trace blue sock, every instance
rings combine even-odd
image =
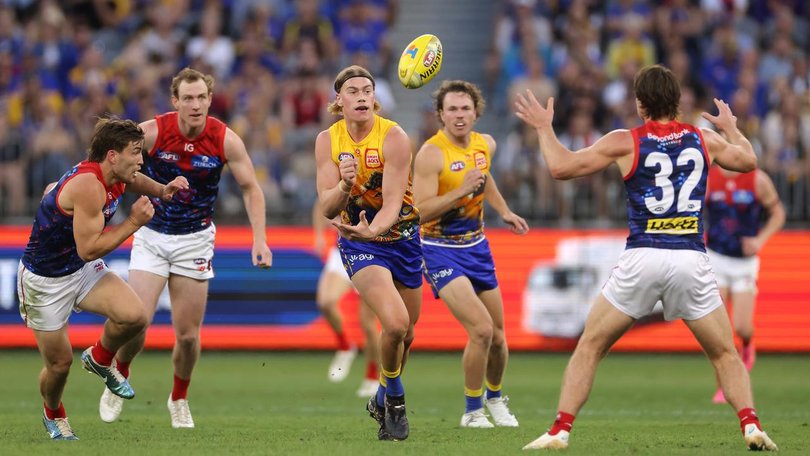
[[[376,403],[378,407],[383,407],[384,405],[384,397],[386,393],[386,388],[381,384],[380,384],[377,391],[376,396]]]
[[[488,388],[486,390],[486,399],[488,399],[497,398],[502,396],[502,392],[499,388],[497,391],[493,391]]]
[[[391,378],[387,378],[387,386],[385,395],[396,397],[404,396],[404,388],[401,381],[401,376],[397,375],[396,377]]]
[[[465,395],[466,404],[465,413],[468,413],[483,408],[483,400],[481,395],[475,396]]]

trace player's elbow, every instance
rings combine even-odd
[[[549,170],[552,177],[557,180],[568,180],[574,177],[569,169],[564,168],[566,167],[560,166],[550,166]]]
[[[742,164],[743,170],[740,172],[749,172],[754,171],[757,167],[758,163],[758,159],[756,154],[752,153],[746,154]]]
[[[101,258],[102,255],[98,252],[94,251],[90,248],[79,246],[77,244],[77,253],[80,258],[85,262],[89,262]]]

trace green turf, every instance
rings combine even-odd
[[[527,454],[520,448],[546,430],[555,411],[560,379],[568,355],[540,354],[513,354],[504,387],[522,427],[514,429],[471,430],[457,427],[463,408],[460,354],[413,353],[404,378],[412,437],[403,442],[381,442],[376,440],[376,427],[364,410],[364,400],[353,396],[364,369],[358,360],[345,383],[333,384],[325,380],[330,353],[204,353],[191,386],[190,402],[197,428],[190,430],[171,429],[165,403],[171,387],[170,353],[155,352],[142,355],[132,366],[136,398],[127,403],[120,421],[109,425],[98,420],[97,406],[102,387],[100,380],[81,369],[77,353],[63,401],[80,442],[51,442],[40,421],[41,403],[36,379],[42,363],[35,350],[0,352],[0,455],[194,455],[249,454],[274,455],[303,454],[339,456],[368,454],[475,455]],[[699,355],[612,355],[602,363],[590,401],[578,417],[567,454],[597,455],[630,454],[740,454],[745,451],[736,417],[729,407],[710,404],[714,380],[708,362]],[[752,377],[760,417],[783,454],[806,454],[810,446],[810,388],[810,356],[760,355]]]

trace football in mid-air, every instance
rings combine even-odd
[[[435,35],[429,34],[425,34],[416,38],[409,43],[404,50],[400,58],[398,66],[398,74],[400,82],[408,89],[415,89],[421,87],[429,82],[440,71],[443,55],[442,45],[439,39]]]

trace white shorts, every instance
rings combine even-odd
[[[214,277],[212,264],[216,229],[213,223],[207,228],[194,233],[180,235],[163,234],[143,226],[134,235],[129,266],[129,270],[140,270],[149,272],[168,278],[170,274],[176,274],[200,280],[207,280]]]
[[[602,290],[606,299],[619,310],[634,319],[638,319],[650,314],[659,299],[663,305],[665,320],[681,319],[695,321],[723,305],[709,258],[705,253],[692,250],[677,250],[646,248],[632,248],[623,252]]]
[[[341,258],[341,254],[339,248],[335,246],[330,249],[329,254],[324,266],[323,271],[325,273],[335,273],[339,274],[344,277],[347,282],[352,282],[346,271]]]
[[[744,257],[732,257],[721,254],[711,250],[707,251],[716,275],[718,287],[723,288],[728,288],[732,293],[745,292],[751,292],[756,293],[757,290],[756,283],[758,276],[760,261],[758,256]]]
[[[41,331],[52,331],[59,330],[67,324],[72,311],[80,312],[79,305],[100,279],[110,271],[102,259],[98,259],[87,263],[80,269],[71,274],[61,277],[46,277],[35,274],[29,270],[20,262],[18,266],[17,290],[20,303],[19,309],[21,316],[25,322],[27,327]]]

